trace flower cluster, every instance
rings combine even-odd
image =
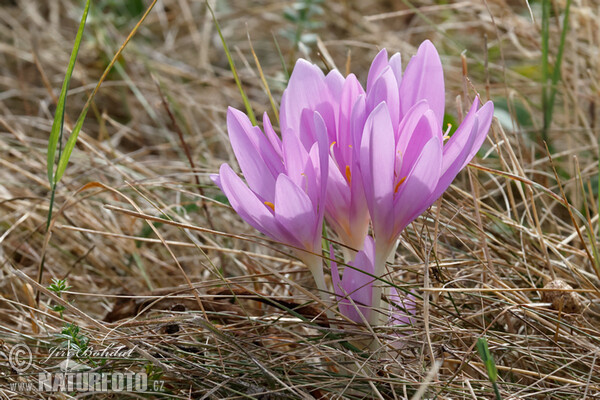
[[[494,105],[489,101],[480,108],[478,98],[451,138],[442,131],[445,101],[443,70],[439,55],[431,42],[424,41],[403,72],[399,53],[389,58],[385,48],[375,57],[369,71],[365,90],[353,74],[343,77],[336,69],[326,75],[317,67],[304,60],[297,62],[281,100],[280,119],[281,139],[275,132],[266,113],[263,118],[263,130],[252,125],[246,115],[232,108],[228,110],[227,125],[231,143],[246,183],[226,164],[221,165],[220,174],[212,177],[228,198],[235,211],[247,222],[266,235],[290,246],[311,271],[320,290],[327,293],[323,274],[321,240],[323,220],[327,222],[341,243],[354,251],[345,250],[345,260],[353,268],[347,268],[341,281],[336,263],[332,263],[332,275],[335,293],[341,298],[340,312],[357,322],[379,323],[378,313],[365,311],[372,308],[381,308],[382,288],[373,284],[374,278],[383,276],[386,259],[393,253],[401,231],[436,201],[474,156],[484,141],[490,126]],[[392,304],[397,294],[390,291],[389,298]],[[392,315],[392,320],[398,321],[401,317]],[[368,235],[371,226],[373,238]]]

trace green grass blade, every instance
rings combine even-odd
[[[278,107],[273,97],[267,81],[263,72],[262,67],[258,58],[254,50],[249,34],[248,35],[248,42],[260,77],[268,97],[273,111],[278,125],[279,125],[279,116]]]
[[[495,362],[491,353],[488,347],[487,340],[481,336],[477,341],[476,346],[479,354],[486,368],[489,379],[492,384],[495,394],[497,400],[501,400],[500,393],[497,384],[497,368]]]
[[[79,132],[80,132],[88,110],[89,110],[89,105],[84,108],[79,117],[72,131],[66,144],[63,152],[59,160],[54,182],[58,183],[62,177],[65,171],[69,161],[72,152],[75,146],[78,136]]]
[[[560,41],[551,78],[549,71],[549,35],[550,13],[551,1],[545,1],[542,2],[542,63],[542,77],[543,81],[542,96],[542,106],[544,115],[542,137],[544,141],[548,142],[548,133],[553,118],[553,114],[555,99],[557,92],[557,85],[561,77],[561,67],[569,24],[569,20],[571,0],[567,0],[563,20],[563,24]]]
[[[53,179],[55,158],[58,143],[62,136],[64,125],[65,108],[66,98],[72,74],[80,46],[90,6],[90,0],[87,0],[85,6],[72,51],[66,73],[61,90],[48,143],[47,160],[47,169],[49,182],[52,183],[56,180]]]
[[[283,71],[284,71],[286,83],[287,84],[289,80],[290,76],[289,72],[279,45],[276,37],[274,33],[272,33],[272,35],[277,52],[279,56]]]
[[[553,114],[554,103],[557,91],[557,85],[561,77],[561,67],[568,28],[571,0],[567,0],[564,14],[562,32],[556,59],[553,72],[549,98],[548,103],[549,110],[548,123],[548,127],[549,127]]]
[[[105,69],[95,88],[88,98],[79,116],[68,140],[64,150],[61,155],[58,164],[57,170],[53,181],[55,186],[60,181],[66,169],[72,152],[74,148],[80,131],[90,106],[101,85],[104,81],[129,42],[138,30],[141,25],[145,20],[158,0],[154,0],[148,7],[146,11],[132,30],[112,59],[108,66]]]
[[[549,51],[549,30],[550,8],[550,2],[546,1],[542,1],[542,9],[541,32],[542,69],[542,106],[544,113],[544,122],[546,118],[547,102],[547,87],[549,75],[549,57],[548,59]]]
[[[248,116],[253,125],[257,126],[257,121],[254,113],[251,107],[249,100],[244,91],[236,69],[231,55],[215,15],[207,0],[206,5],[211,14],[220,38],[222,43],[223,48],[226,54],[234,79],[242,97],[246,110]]]

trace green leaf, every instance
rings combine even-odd
[[[564,14],[562,31],[554,68],[550,77],[549,54],[549,25],[551,6],[550,1],[542,1],[542,77],[543,81],[542,94],[542,106],[544,115],[542,133],[542,139],[548,143],[550,148],[548,133],[553,117],[555,99],[557,92],[557,85],[561,77],[560,72],[564,50],[566,42],[566,36],[568,31],[571,0],[567,0]],[[550,88],[548,86],[550,79]]]
[[[75,146],[79,132],[80,132],[86,115],[89,108],[88,104],[83,110],[80,115],[70,135],[63,152],[60,158],[54,180],[54,183],[57,184],[62,177],[65,171],[69,161],[72,152]]]
[[[487,343],[487,339],[480,337],[477,342],[477,348],[478,352],[486,367],[489,379],[491,383],[495,383],[497,380],[497,369],[493,357],[490,352]]]
[[[70,81],[80,46],[90,5],[90,0],[87,0],[85,6],[72,51],[66,73],[61,90],[50,135],[48,144],[47,159],[47,169],[49,182],[52,183],[58,181],[53,177],[54,169],[55,156],[57,145],[62,136],[64,125],[65,106],[68,89]]]
[[[251,107],[249,100],[244,91],[232,58],[225,40],[214,12],[207,1],[206,5],[212,16],[216,28],[222,43],[223,48],[226,54],[234,79],[242,97],[246,110],[248,116],[252,124],[255,126],[257,125],[257,121],[254,113]]]

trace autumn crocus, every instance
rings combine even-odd
[[[371,237],[367,236],[361,251],[359,251],[353,261],[349,262],[349,266],[345,268],[341,279],[338,265],[335,261],[331,261],[331,272],[334,291],[338,300],[338,306],[340,313],[355,322],[362,324],[370,320],[372,314],[381,313],[381,311],[373,308],[372,295],[374,285],[375,243]],[[414,321],[413,316],[416,311],[414,296],[410,295],[405,297],[400,296],[394,287],[390,289],[388,326],[411,325]],[[330,246],[330,257],[334,258],[333,249]]]
[[[327,289],[324,281],[321,254],[321,239],[328,168],[328,147],[325,124],[319,113],[313,112],[304,127],[306,135],[311,135],[316,139],[308,149],[302,146],[295,135],[285,134],[281,141],[273,129],[266,113],[263,118],[264,134],[259,127],[253,126],[245,114],[233,108],[229,108],[227,115],[227,126],[231,144],[246,183],[238,176],[228,164],[221,165],[219,174],[212,177],[225,194],[234,210],[249,224],[264,234],[275,240],[291,246],[297,255],[309,268],[322,295],[326,295]]]
[[[280,122],[282,135],[292,134],[296,136],[306,150],[311,148],[316,140],[306,125],[311,123],[311,114],[316,111],[322,116],[326,126],[329,149],[329,169],[325,210],[325,218],[342,243],[350,248],[361,249],[368,229],[369,216],[354,149],[355,141],[359,145],[364,123],[364,116],[353,112],[357,99],[366,93],[353,74],[343,77],[337,70],[333,70],[326,75],[316,66],[300,58],[296,64],[281,101]],[[350,259],[352,253],[345,250],[346,262]]]
[[[480,108],[477,98],[463,121],[449,140],[443,133],[441,125],[443,118],[445,97],[442,66],[438,53],[431,42],[427,41],[420,46],[416,56],[409,61],[403,77],[398,57],[394,56],[388,61],[386,51],[382,50],[374,60],[369,73],[366,97],[356,102],[354,112],[366,116],[360,144],[358,159],[375,240],[375,257],[374,276],[383,276],[386,259],[395,249],[396,242],[403,229],[436,201],[448,187],[461,169],[465,167],[483,143],[489,129],[493,112],[493,104],[488,102]],[[381,304],[382,287],[376,284],[372,292],[372,304],[376,306]],[[379,322],[377,314],[373,313],[369,320],[373,325]]]

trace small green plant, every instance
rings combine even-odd
[[[496,400],[501,400],[501,396],[497,384],[497,369],[492,354],[490,353],[486,338],[480,337],[477,342],[477,349],[480,356],[486,368],[489,380],[492,384],[494,391]]]
[[[70,323],[63,327],[63,328],[59,334],[57,334],[57,338],[60,339],[66,348],[74,350],[76,354],[82,353],[87,349],[89,342],[89,338],[80,332],[80,329],[78,325]]]
[[[88,111],[97,92],[119,58],[124,49],[146,18],[158,0],[153,0],[112,59],[105,69],[92,92],[83,107],[64,146],[63,139],[65,116],[65,104],[70,81],[81,43],[90,7],[90,0],[87,0],[80,23],[59,97],[47,148],[47,174],[51,189],[50,200],[47,217],[46,231],[49,232],[57,187],[67,167]],[[38,273],[38,283],[42,282],[45,258],[43,254]]]
[[[542,24],[541,28],[542,48],[542,79],[543,81],[542,92],[543,125],[542,132],[542,140],[548,143],[550,148],[552,148],[549,142],[548,132],[552,121],[556,94],[558,89],[557,85],[561,77],[561,67],[568,28],[571,0],[567,0],[564,13],[563,24],[560,41],[558,48],[555,62],[553,68],[552,74],[550,74],[549,47],[549,32],[551,5],[551,1],[542,1]]]
[[[308,47],[317,41],[317,35],[312,32],[322,26],[321,22],[316,20],[316,17],[322,15],[324,12],[322,5],[324,0],[298,0],[289,7],[284,10],[284,17],[294,24],[294,29],[285,30],[281,33],[292,42],[294,50],[304,47]]]
[[[59,279],[53,278],[52,283],[48,286],[48,290],[54,293],[61,298],[63,293],[71,288],[71,286],[68,286],[66,279]],[[63,318],[63,313],[65,310],[65,306],[58,304],[57,305],[49,306],[52,310],[59,313],[61,318]]]
[[[218,33],[221,40],[222,45],[230,66],[234,79],[242,97],[247,113],[253,125],[255,126],[257,125],[257,121],[249,100],[243,88],[232,57],[224,37],[220,28],[220,26],[212,8],[210,6],[208,2],[206,2],[206,6],[211,14],[212,18]]]
[[[162,369],[161,369],[156,366],[152,364],[146,364],[144,368],[146,373],[148,377],[148,380],[151,381],[161,380],[163,373]]]

